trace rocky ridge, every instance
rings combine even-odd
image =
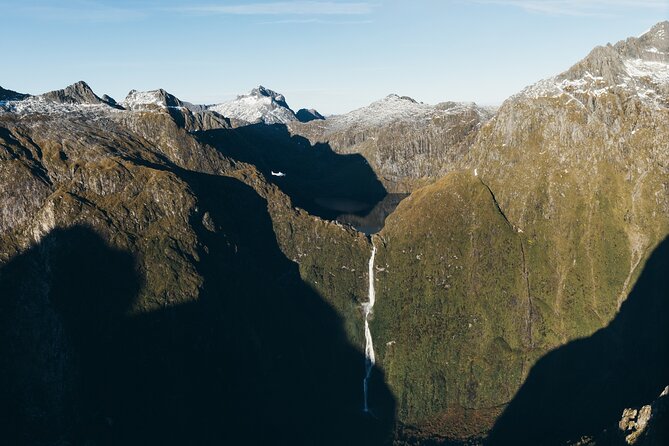
[[[669,93],[667,86],[669,82],[669,22],[661,22],[639,37],[633,37],[615,44],[595,48],[588,56],[565,72],[557,76],[540,82],[524,90],[519,94],[531,97],[558,97],[564,95],[584,107],[589,107],[594,99],[606,94],[629,94],[638,96],[645,103],[656,108],[669,108],[666,98]]]
[[[246,95],[241,95],[231,101],[209,106],[208,109],[219,113],[227,117],[248,123],[283,124],[299,120],[287,104],[284,96],[263,86],[259,86]]]
[[[432,182],[449,172],[461,168],[461,161],[471,145],[474,136],[482,124],[492,117],[493,109],[478,106],[472,103],[461,103],[447,102],[435,105],[420,103],[409,97],[392,94],[367,106],[342,115],[332,116],[323,121],[314,121],[306,123],[290,123],[290,129],[293,133],[306,137],[313,143],[328,143],[338,154],[359,153],[364,156],[381,180],[388,191],[401,193],[410,192],[418,187]]]

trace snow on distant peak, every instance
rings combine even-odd
[[[652,36],[651,37],[665,38],[669,36],[669,21],[664,21],[656,24],[639,36],[639,38]]]
[[[0,113],[10,113],[23,115],[28,114],[43,114],[47,115],[60,114],[88,114],[93,113],[97,114],[118,111],[108,104],[103,102],[97,103],[64,103],[56,102],[42,96],[30,96],[24,99],[5,101],[0,101]]]
[[[669,22],[661,22],[639,37],[633,37],[615,44],[596,48],[585,58],[561,74],[538,82],[526,88],[512,98],[523,97],[537,98],[542,97],[554,98],[564,96],[585,107],[585,100],[591,96],[600,96],[605,94],[626,92],[637,96],[644,102],[653,107],[666,108],[669,98]]]
[[[257,123],[262,122],[266,124],[285,124],[293,121],[297,121],[297,117],[287,104],[283,95],[259,85],[246,95],[240,95],[236,99],[216,105],[209,106],[208,109],[217,112],[226,117],[235,119],[251,123]]]
[[[356,126],[369,127],[378,127],[390,124],[394,122],[410,122],[414,123],[425,122],[437,117],[441,117],[473,111],[486,120],[489,116],[489,112],[472,103],[466,103],[448,102],[435,105],[425,104],[407,96],[402,96],[395,94],[391,94],[366,106],[341,115],[336,115],[328,118],[330,131],[336,131]]]
[[[22,95],[20,94],[11,99],[0,102],[0,112],[19,114],[55,114],[70,113],[79,114],[100,113],[115,110],[115,105],[106,100],[100,99],[85,82],[80,81],[63,89],[51,91],[37,96]]]
[[[420,103],[408,97],[395,94],[391,94],[366,106],[341,115],[332,116],[327,120],[332,122],[331,127],[334,130],[341,128],[347,128],[355,125],[374,126],[381,126],[396,121],[416,121],[428,119],[434,110],[434,106]]]

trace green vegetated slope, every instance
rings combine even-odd
[[[463,163],[468,169],[415,192],[390,216],[378,242],[383,246],[379,255],[378,297],[372,329],[389,385],[397,397],[398,419],[427,436],[463,437],[485,433],[515,394],[538,359],[554,349],[576,339],[588,337],[611,322],[634,285],[651,253],[669,232],[669,113],[663,103],[662,88],[650,75],[635,78],[626,71],[629,45],[650,45],[667,23],[643,38],[597,50],[566,73],[532,87],[509,99],[492,119],[482,127]],[[617,343],[604,346],[616,350]]]
[[[462,436],[479,434],[497,413],[494,409],[510,399],[522,380],[531,337],[530,311],[524,260],[525,239],[514,230],[497,207],[488,188],[470,172],[451,173],[434,184],[418,190],[400,204],[376,240],[380,250],[376,261],[377,299],[372,326],[379,359],[397,399],[399,420],[410,425],[419,425],[434,434]],[[468,409],[492,409],[474,414]]]
[[[617,111],[602,98],[593,112],[583,111],[561,99],[537,100],[510,104],[480,136],[480,144],[472,153],[481,176],[495,192],[500,205],[512,223],[524,232],[529,241],[528,260],[533,266],[530,271],[531,294],[537,297],[537,323],[541,326],[556,316],[563,321],[561,327],[545,328],[546,340],[536,339],[546,348],[557,342],[588,335],[611,319],[633,285],[645,259],[668,230],[666,154],[657,152],[663,147],[656,138],[661,134],[667,135],[666,111],[656,113]],[[517,112],[530,131],[520,129],[507,133],[503,130],[509,119],[518,120]],[[561,141],[555,129],[566,134],[590,133],[577,140]],[[612,135],[607,134],[616,124],[625,126]],[[627,116],[635,116],[635,123],[624,122]],[[612,122],[617,114],[622,123]]]

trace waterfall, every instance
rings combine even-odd
[[[369,289],[368,294],[368,301],[363,305],[365,344],[365,376],[363,381],[364,397],[364,412],[369,412],[368,401],[368,384],[375,362],[375,356],[372,337],[369,325],[369,316],[373,309],[375,302],[374,273],[374,263],[376,251],[376,247],[372,241],[373,247],[369,261],[368,268]]]

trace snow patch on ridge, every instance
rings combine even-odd
[[[542,80],[526,88],[512,98],[524,97],[535,98],[553,98],[565,96],[584,105],[588,97],[624,93],[638,97],[649,106],[656,108],[666,108],[669,103],[669,42],[667,38],[668,22],[661,22],[637,38],[630,38],[613,45],[595,48],[588,56],[560,75]]]
[[[162,108],[167,108],[158,90],[140,92],[142,91],[131,90],[121,104],[123,107],[131,110],[141,108],[148,106],[156,106]]]
[[[297,121],[295,114],[288,106],[283,95],[261,86],[257,88],[253,90],[247,95],[242,95],[231,101],[218,104],[207,107],[208,110],[215,111],[228,118],[232,118],[250,123],[256,123],[263,122],[267,124],[286,124],[290,122]]]
[[[646,77],[658,84],[669,84],[669,62],[655,61],[649,61],[641,59],[628,59],[623,62],[627,72],[631,77],[640,78]]]
[[[62,114],[77,113],[81,114],[98,113],[108,113],[120,111],[104,103],[94,104],[66,104],[50,101],[40,96],[31,96],[22,100],[0,101],[0,114],[4,113],[25,114]]]
[[[452,102],[433,105],[418,102],[409,97],[392,94],[383,99],[376,101],[365,107],[360,108],[345,114],[332,116],[327,118],[330,133],[358,126],[363,127],[379,127],[396,122],[425,122],[440,116],[455,115],[470,111],[474,111],[486,119],[488,112],[472,103],[458,103]]]
[[[623,90],[637,96],[646,103],[655,107],[662,107],[660,99],[664,96],[660,90],[669,86],[669,63],[660,61],[651,61],[640,59],[623,59],[624,70],[617,74],[614,82],[608,82],[601,76],[596,76],[587,71],[581,78],[562,78],[562,75],[542,80],[526,88],[514,97],[547,98],[555,98],[565,95],[576,101],[584,103],[574,95],[593,96],[598,97],[605,94],[612,93],[616,91]]]

